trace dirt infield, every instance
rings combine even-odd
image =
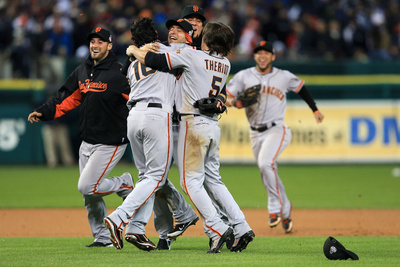
[[[400,210],[293,210],[292,215],[294,223],[293,232],[289,235],[299,236],[400,236]],[[0,232],[0,237],[78,237],[91,236],[91,232],[87,219],[87,215],[85,209],[0,209],[0,219],[1,223]],[[281,226],[271,229],[268,225],[266,210],[243,210],[247,220],[257,236],[286,236]],[[191,227],[185,232],[184,236],[205,236],[200,222],[196,225]],[[158,236],[154,228],[152,217],[146,228],[146,234],[149,236]],[[109,214],[113,211],[109,209]]]

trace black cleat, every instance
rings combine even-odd
[[[253,231],[251,230],[247,232],[239,238],[235,239],[235,241],[231,249],[232,252],[240,252],[246,248],[248,244],[249,243],[254,240],[255,235]]]
[[[166,238],[168,239],[159,239],[159,241],[156,248],[158,250],[170,250],[171,248],[171,244],[173,240]]]
[[[121,249],[123,248],[122,231],[123,230],[119,230],[114,222],[108,217],[107,216],[104,220],[104,224],[106,228],[110,231],[110,239],[114,247],[118,248],[116,249]]]
[[[186,223],[175,225],[173,229],[171,229],[167,235],[170,238],[175,239],[179,236],[183,234],[189,226],[193,225],[197,224],[196,223],[199,219],[199,217],[196,217],[196,218]]]
[[[146,237],[146,235],[137,234],[131,233],[129,233],[125,235],[125,240],[130,243],[134,245],[138,248],[142,250],[148,251],[155,250],[156,247],[154,243]]]
[[[233,230],[230,226],[221,237],[218,237],[212,240],[210,238],[210,244],[209,242],[210,248],[207,253],[220,253],[223,246],[226,241],[231,238],[231,237],[233,233]]]
[[[113,247],[113,244],[111,243],[105,243],[97,242],[93,242],[92,244],[85,246],[88,247]]]

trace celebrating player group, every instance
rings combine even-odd
[[[101,27],[95,28],[88,36],[90,55],[68,78],[60,88],[57,96],[40,106],[27,117],[30,122],[54,120],[80,105],[80,136],[82,140],[79,155],[80,176],[78,187],[83,196],[94,240],[88,247],[103,247],[112,246],[122,250],[125,241],[144,251],[171,249],[171,244],[191,226],[201,219],[205,235],[209,237],[208,253],[220,253],[224,244],[231,252],[242,252],[256,236],[240,208],[219,175],[219,147],[221,135],[218,120],[220,116],[225,116],[226,106],[244,108],[249,122],[252,147],[268,197],[269,226],[274,227],[281,223],[285,232],[289,234],[293,230],[292,207],[277,171],[277,157],[290,144],[291,132],[284,122],[287,92],[292,91],[299,94],[311,108],[318,124],[324,118],[302,80],[290,72],[271,67],[276,55],[271,43],[263,41],[254,50],[255,67],[240,71],[227,83],[231,65],[227,57],[233,51],[235,34],[228,25],[218,22],[206,22],[203,9],[194,5],[188,5],[182,12],[180,20],[167,20],[168,40],[160,41],[153,20],[149,18],[141,18],[132,23],[131,30],[133,44],[127,50],[127,59],[123,67],[117,60],[112,50],[112,33]],[[138,179],[135,185],[131,174],[127,172],[118,177],[105,178],[124,154],[128,141],[131,146],[135,165],[138,170]],[[178,167],[181,187],[196,209],[197,214],[168,178],[170,167],[174,162]],[[103,196],[116,192],[123,200],[122,204],[114,211],[108,215]],[[145,227],[152,214],[159,239],[157,246],[145,235]]]

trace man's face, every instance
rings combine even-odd
[[[98,38],[92,38],[90,42],[90,44],[89,48],[92,59],[97,63],[104,59],[108,54],[112,47],[112,44],[104,41],[102,39]]]
[[[254,55],[254,59],[259,70],[264,71],[271,67],[272,66],[272,62],[274,61],[276,56],[272,53],[262,49],[255,53]]]
[[[169,29],[168,36],[168,42],[169,44],[174,43],[188,43],[185,33],[186,33],[180,26],[174,25]]]
[[[196,15],[192,16],[189,16],[185,18],[192,26],[194,31],[193,38],[195,38],[199,37],[203,29],[203,23],[201,19],[197,16]]]

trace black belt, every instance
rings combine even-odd
[[[269,127],[266,125],[256,127],[252,126],[250,126],[251,129],[255,131],[262,132],[266,131],[266,130],[271,128],[275,126],[276,126],[276,125],[273,121]]]
[[[147,107],[156,108],[162,108],[162,104],[160,103],[149,103],[148,102]],[[135,107],[138,102],[133,102],[132,104],[131,102],[131,107]]]
[[[179,113],[178,112],[177,117],[180,122],[182,118],[180,117],[185,116],[190,116],[190,115],[195,117],[198,116],[202,116],[199,114],[193,114],[183,113]]]

